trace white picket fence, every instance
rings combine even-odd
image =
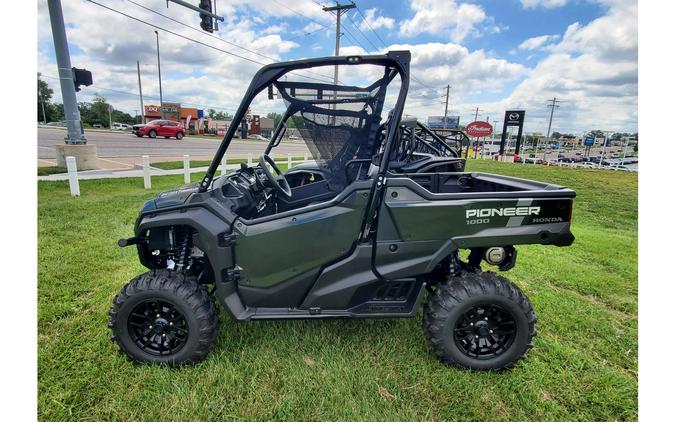
[[[71,196],[80,196],[79,180],[85,178],[89,180],[96,179],[111,178],[111,175],[88,175],[84,177],[77,171],[76,158],[72,156],[66,157],[67,169],[67,179],[69,182]],[[161,176],[177,174],[175,170],[164,170],[153,168],[150,163],[150,158],[147,154],[141,157],[142,165],[142,171],[140,175],[136,172],[128,175],[124,174],[115,177],[143,177],[144,189],[151,189],[152,185],[152,176]],[[303,159],[298,159],[294,160],[292,154],[288,153],[286,157],[276,157],[275,161],[278,163],[285,163],[288,169],[290,169],[300,164],[313,161],[306,153]],[[184,177],[184,183],[191,183],[191,174],[197,172],[205,171],[205,167],[191,168],[189,155],[184,155],[182,173]],[[226,154],[222,160],[218,170],[219,175],[227,175],[228,161]],[[253,156],[249,152],[246,159],[248,166],[253,166]],[[64,180],[62,178],[50,180]]]

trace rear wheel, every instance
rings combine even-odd
[[[491,272],[481,273],[464,272],[461,276],[449,278],[447,283],[439,284],[430,296],[424,307],[423,328],[434,352],[444,362],[464,369],[483,370],[500,370],[512,368],[518,360],[524,359],[528,349],[532,347],[532,340],[536,333],[536,317],[528,299],[515,285],[505,278]]]
[[[181,140],[183,137],[183,133],[181,132],[177,132],[176,137],[177,140]]]
[[[151,130],[150,132],[149,130],[148,136],[151,138],[156,138],[157,134],[155,130]]]
[[[115,298],[109,312],[110,318],[109,326],[112,330],[113,338],[118,344],[121,351],[134,361],[144,363],[166,364],[174,366],[182,364],[192,364],[200,361],[206,357],[215,340],[218,320],[215,307],[205,288],[194,281],[186,279],[182,273],[166,270],[157,270],[140,275],[126,284]]]

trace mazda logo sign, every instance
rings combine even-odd
[[[510,114],[509,115],[509,119],[512,120],[518,120],[520,116],[518,113],[512,113]]]

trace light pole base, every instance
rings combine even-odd
[[[65,157],[72,156],[76,158],[77,168],[78,171],[83,170],[92,170],[99,169],[96,145],[74,144],[70,140],[71,144],[61,145],[57,145],[56,150],[57,166],[62,167],[66,167],[66,161]]]

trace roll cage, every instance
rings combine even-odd
[[[367,110],[370,119],[362,129],[364,135],[367,131],[369,143],[376,142],[381,118],[386,86],[398,75],[400,79],[400,87],[394,108],[390,111],[390,117],[383,131],[386,135],[381,144],[384,148],[377,175],[378,183],[372,188],[378,190],[382,187],[394,141],[401,118],[409,86],[410,51],[392,51],[382,55],[327,57],[270,64],[260,69],[253,78],[207,171],[199,186],[199,192],[206,192],[213,180],[218,167],[247,111],[254,98],[266,89],[270,90],[274,86],[289,105],[282,119],[282,123],[296,112],[328,116],[335,120],[340,118],[363,119]],[[363,87],[314,83],[290,82],[279,80],[285,75],[292,71],[332,65],[370,65],[381,66],[385,68],[384,76],[373,84]],[[374,144],[370,144],[367,148],[342,151],[333,164],[334,167],[345,165],[356,156],[363,159],[366,151],[373,151]],[[309,89],[316,92],[315,98],[300,101],[297,94],[300,89]],[[364,104],[363,110],[338,110],[338,105],[353,104]],[[279,132],[284,130],[284,124],[279,124],[267,149],[272,149],[274,140],[280,140]],[[328,130],[327,125],[314,121],[313,131]],[[361,98],[340,96],[342,92],[363,93]],[[319,155],[326,146],[317,146]]]

